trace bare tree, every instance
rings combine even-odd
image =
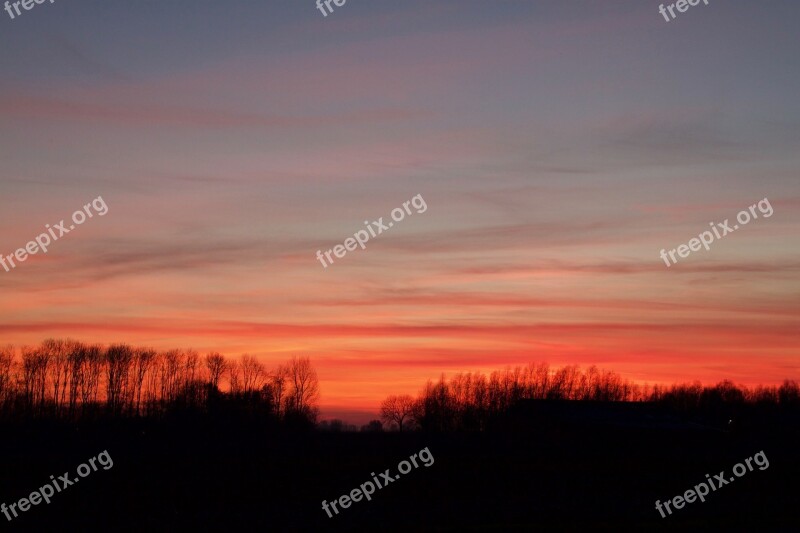
[[[226,370],[227,366],[224,356],[216,352],[213,352],[206,355],[205,360],[205,364],[209,374],[209,382],[214,389],[219,389],[220,381]]]
[[[102,374],[104,363],[104,353],[102,349],[99,345],[93,345],[86,348],[85,360],[81,366],[81,381],[83,385],[81,392],[82,409],[86,409],[87,406],[98,401],[100,378]]]
[[[382,402],[380,409],[382,420],[388,424],[396,423],[402,433],[404,420],[412,418],[415,403],[414,399],[409,395],[398,395],[400,396],[391,395]]]
[[[183,384],[182,374],[185,369],[184,364],[185,354],[179,350],[169,350],[164,355],[164,359],[163,364],[160,369],[161,379],[161,395],[160,399],[168,404],[173,402],[177,399],[180,389]]]
[[[46,339],[41,345],[39,349],[47,358],[49,362],[48,367],[52,389],[52,398],[55,411],[58,412],[61,405],[65,403],[66,390],[68,386],[70,369],[68,358],[74,341],[64,340]]]
[[[577,399],[579,392],[579,384],[581,374],[578,365],[569,365],[561,368],[554,373],[548,393],[547,399]]]
[[[264,382],[266,373],[263,364],[248,354],[241,355],[240,365],[242,376],[242,386],[245,393],[252,392],[260,389]]]
[[[201,369],[200,364],[200,359],[199,354],[190,348],[186,353],[184,364],[185,371],[184,372],[184,385],[188,387],[188,386],[196,381],[198,377],[198,373]]]
[[[289,364],[288,373],[291,390],[289,394],[289,402],[290,408],[296,412],[308,417],[311,421],[315,422],[318,410],[316,405],[319,399],[319,384],[317,374],[308,357],[293,357]]]
[[[234,394],[240,393],[242,388],[241,375],[241,371],[240,366],[238,362],[234,360],[229,362],[227,369],[229,380],[229,384],[230,392]]]
[[[157,408],[159,399],[161,399],[162,385],[161,381],[164,374],[165,354],[157,351],[154,355],[145,378],[144,391],[145,400],[144,403],[148,412]]]
[[[383,426],[380,420],[371,420],[368,424],[362,425],[360,431],[363,432],[383,432]]]
[[[134,356],[133,350],[129,345],[113,345],[109,347],[106,354],[107,368],[107,403],[112,412],[120,412],[126,401],[128,392],[129,376]]]
[[[0,349],[0,410],[4,410],[6,405],[8,405],[16,392],[14,371],[16,366],[13,346],[8,346]]]
[[[787,379],[782,383],[777,392],[778,400],[780,405],[788,407],[800,404],[800,388],[796,381]]]
[[[138,348],[134,351],[133,360],[133,368],[132,377],[133,387],[131,397],[131,405],[133,408],[135,400],[135,412],[141,415],[141,400],[144,381],[147,374],[154,362],[156,357],[156,350],[148,349]]]
[[[83,343],[75,343],[70,349],[67,358],[67,363],[69,367],[69,382],[68,411],[72,416],[76,412],[78,400],[85,385],[84,381],[85,377],[84,367],[87,363],[88,349]]]
[[[181,393],[182,397],[187,404],[191,406],[196,406],[201,400],[203,390],[199,382],[199,377],[202,371],[199,354],[190,348],[186,353],[184,361],[183,383],[181,389]]]
[[[47,377],[47,372],[49,364],[49,355],[47,351],[36,348],[22,347],[23,384],[25,401],[28,408],[34,410],[38,407],[40,411],[44,409]]]
[[[280,419],[283,413],[282,407],[284,410],[288,400],[287,395],[287,382],[289,374],[289,370],[287,366],[283,365],[279,365],[270,377],[270,382],[269,386],[272,397],[272,402],[275,407],[276,416]]]

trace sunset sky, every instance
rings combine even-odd
[[[800,378],[800,111],[799,2],[702,2],[668,24],[653,1],[349,1],[324,18],[311,0],[145,2],[58,0],[37,6],[12,20],[0,10],[0,253],[7,256],[99,195],[110,208],[9,272],[0,269],[0,344],[34,344],[51,337],[253,355],[271,367],[295,355],[309,355],[320,373],[322,414],[364,423],[387,394],[416,393],[427,379],[463,371],[488,371],[535,361],[600,366],[641,382],[733,380],[748,385]],[[326,269],[316,260],[316,250],[326,251],[419,193],[428,205]],[[767,197],[775,214],[762,216],[667,269],[658,253],[672,249]]]

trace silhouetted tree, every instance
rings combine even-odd
[[[111,412],[115,413],[119,413],[127,402],[129,375],[134,356],[133,350],[130,346],[122,344],[110,346],[106,353],[107,398],[107,403]]]
[[[16,386],[16,366],[14,348],[11,346],[0,348],[0,413],[5,412],[9,407],[17,391]]]
[[[174,402],[177,398],[183,385],[185,385],[185,373],[186,367],[185,363],[186,355],[179,350],[168,350],[164,355],[160,369],[161,387],[161,400],[169,404]]]
[[[797,408],[800,404],[800,388],[795,380],[785,380],[779,388],[777,392],[778,401],[782,407],[790,407]]]
[[[69,391],[67,408],[70,416],[74,416],[76,412],[81,390],[84,385],[83,381],[84,375],[82,367],[85,363],[87,353],[86,346],[82,343],[75,343],[72,347],[68,355],[69,377]]]
[[[32,413],[44,411],[46,385],[47,379],[47,372],[49,364],[49,352],[43,349],[23,347],[22,351],[23,383],[25,403]]]
[[[243,354],[241,358],[239,366],[241,370],[242,380],[242,388],[245,394],[259,389],[263,386],[266,372],[264,366],[259,361],[247,354]]]
[[[317,374],[308,357],[293,357],[288,366],[288,377],[291,388],[288,397],[288,407],[287,411],[291,411],[295,415],[303,416],[312,422],[316,422],[318,411],[317,403],[319,399],[319,386]]]
[[[68,386],[71,367],[69,363],[69,353],[75,349],[75,342],[68,339],[64,340],[46,339],[39,349],[47,353],[47,357],[50,362],[49,366],[50,382],[52,385],[52,398],[54,411],[58,413],[61,407],[65,402],[66,390]]]
[[[361,426],[361,432],[383,432],[383,426],[381,420],[372,420],[367,424]]]
[[[288,401],[287,394],[287,382],[289,375],[289,370],[287,366],[283,365],[279,365],[272,373],[270,377],[270,390],[272,397],[272,401],[276,411],[276,415],[278,419],[282,418],[285,407]]]
[[[228,377],[229,381],[229,389],[232,394],[236,394],[241,392],[242,388],[241,373],[241,369],[240,364],[234,360],[229,362],[227,366]]]
[[[85,348],[85,352],[80,369],[81,369],[81,376],[80,380],[82,384],[81,395],[82,406],[84,413],[89,405],[98,401],[100,378],[102,374],[105,361],[103,349],[98,345],[93,345]]]
[[[133,388],[134,394],[131,399],[133,404],[133,397],[135,394],[135,412],[141,415],[141,404],[142,392],[145,382],[145,378],[156,360],[156,350],[137,348],[134,352],[133,372],[132,376],[133,382]]]
[[[206,355],[205,363],[209,376],[209,382],[213,388],[218,390],[222,377],[226,371],[227,365],[224,356],[216,352],[213,352]]]
[[[382,420],[388,424],[396,423],[400,432],[404,429],[404,421],[412,418],[415,402],[413,398],[409,395],[398,395],[400,396],[391,395],[384,400],[381,405],[380,410]]]

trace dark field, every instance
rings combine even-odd
[[[96,423],[75,427],[44,425],[23,429],[3,426],[1,502],[13,503],[68,470],[73,478],[78,465],[106,449],[114,462],[109,470],[100,469],[54,496],[50,504],[39,503],[9,523],[0,515],[8,531],[357,531],[722,531],[798,531],[798,429],[776,431],[624,427],[573,422],[566,424],[541,423],[522,418],[508,428],[488,434],[364,433],[295,433],[202,420]],[[763,450],[770,467],[749,473],[663,519],[655,509],[655,500],[668,500],[723,470],[730,478],[733,465]],[[321,508],[322,500],[334,500],[389,468],[394,477],[399,462],[427,446],[436,461],[429,468],[421,465],[392,483],[330,518]]]

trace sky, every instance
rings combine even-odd
[[[414,394],[443,373],[486,371],[530,363],[597,365],[642,383],[731,380],[748,385],[800,378],[800,213],[800,66],[797,1],[701,3],[667,23],[651,1],[348,1],[324,17],[312,1],[115,1],[54,0],[12,18],[0,10],[0,249],[5,257],[100,196],[109,208],[0,276],[0,343],[21,346],[60,336],[95,342],[253,354],[271,368],[295,355],[309,356],[320,374],[322,415],[362,423],[376,416],[379,401],[389,394]],[[709,229],[766,198],[774,213],[759,217],[668,267],[659,256]],[[427,205],[324,268],[315,253],[325,252],[419,194]]]

